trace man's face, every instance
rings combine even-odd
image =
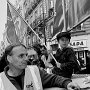
[[[38,59],[38,55],[36,51],[33,49],[32,49],[28,51],[28,58],[32,61],[34,61]]]
[[[18,69],[25,69],[27,66],[27,59],[28,61],[27,54],[27,49],[26,51],[25,47],[21,46],[16,46],[18,47],[14,47],[12,51],[12,55],[10,57],[9,55],[9,60],[8,60],[11,65]]]
[[[45,54],[46,52],[45,48],[43,47],[40,49],[42,54]]]
[[[59,45],[60,43],[61,48],[63,48],[67,47],[69,43],[69,39],[65,37],[61,37],[59,40]]]

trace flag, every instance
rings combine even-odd
[[[74,0],[69,0],[68,5],[68,28],[72,28],[75,24],[75,18],[74,5]]]
[[[62,4],[62,0],[56,0],[55,7],[55,12],[56,14],[54,18],[53,33],[53,37],[57,32],[58,34],[59,30],[63,28],[64,23],[63,22],[63,11]],[[58,28],[60,27],[60,29]],[[60,26],[61,25],[61,28]]]
[[[57,35],[56,34],[59,32],[63,32],[62,31],[64,28],[64,18],[63,13],[62,0],[56,0],[55,6],[55,10],[56,14],[54,18],[53,31],[53,37]],[[68,11],[66,9],[66,5],[65,6],[65,10],[66,14],[65,12],[66,20],[66,26],[67,28],[67,23],[68,19],[67,21],[68,17],[67,19],[68,13]],[[66,0],[65,3],[66,4]]]
[[[15,31],[15,28],[14,23],[12,19],[12,17],[9,6],[7,3],[7,39],[10,44],[13,44],[20,43]]]
[[[22,19],[18,13],[17,13],[12,5],[8,3],[7,6],[7,37],[8,41],[12,44],[21,43],[24,37],[25,31],[26,33],[27,25],[26,24]]]
[[[77,25],[79,22],[81,22],[84,18],[87,17],[88,15],[90,15],[90,0],[69,0],[71,2],[70,8],[69,9],[72,8],[72,10],[69,10],[71,13],[69,14],[69,25],[71,28],[73,25]],[[74,14],[72,16],[70,14]],[[71,23],[74,23],[71,25]],[[74,15],[74,16],[73,16]]]

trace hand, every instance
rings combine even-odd
[[[80,90],[80,86],[78,84],[71,82],[67,85],[67,89],[70,90]]]

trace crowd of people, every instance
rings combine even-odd
[[[6,48],[4,53],[0,61],[0,90],[36,90],[41,90],[49,88],[54,88],[54,90],[59,90],[60,88],[65,89],[65,88],[69,90],[79,90],[80,88],[78,84],[76,84],[71,80],[73,72],[74,73],[80,73],[81,69],[77,61],[74,50],[69,46],[68,45],[70,41],[71,37],[71,36],[70,32],[62,32],[57,35],[57,39],[59,47],[55,54],[53,56],[55,57],[56,61],[54,59],[51,54],[53,54],[51,50],[51,52],[47,50],[47,49],[44,45],[38,44],[34,44],[28,51],[27,49],[24,45],[20,44],[12,45],[10,45]],[[9,86],[11,87],[8,87]]]

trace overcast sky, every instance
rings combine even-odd
[[[5,29],[5,25],[7,18],[7,0],[0,0],[0,43],[3,39],[3,35],[2,35]],[[15,1],[17,0],[8,0],[13,4],[15,4]]]

